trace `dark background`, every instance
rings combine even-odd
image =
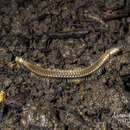
[[[114,113],[129,115],[130,111],[129,97],[130,95],[130,52],[129,54],[130,46],[130,19],[129,15],[114,19],[104,20],[106,10],[115,10],[129,8],[129,1],[123,0],[118,1],[116,0],[5,0],[0,0],[0,89],[5,91],[6,95],[6,99],[5,104],[1,104],[1,119],[0,128],[3,130],[25,129],[36,130],[48,129],[65,130],[86,130],[91,128],[116,129],[128,129],[130,126],[130,118],[128,123],[124,123],[122,118],[120,119],[114,116]],[[41,77],[31,72],[21,65],[15,63],[15,57],[18,56],[23,57],[25,60],[39,64],[44,68],[73,69],[88,66],[94,62],[106,50],[113,47],[122,47],[121,51],[117,55],[113,57],[98,71],[85,78],[74,80],[47,78]],[[57,32],[78,31],[87,30],[89,33],[82,37],[61,39],[57,38],[54,39],[47,36],[44,32]],[[18,96],[22,94],[24,99]],[[94,17],[92,19],[87,14]],[[21,103],[21,99],[25,103]],[[104,24],[101,20],[102,20],[106,23]]]

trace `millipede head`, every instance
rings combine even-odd
[[[119,53],[120,47],[114,47],[116,48],[112,48],[106,51],[106,54],[109,56],[116,54],[118,51]]]
[[[120,48],[118,47],[116,48],[112,48],[110,52],[110,55],[117,54],[115,53],[119,52]]]

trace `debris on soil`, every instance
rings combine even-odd
[[[7,129],[11,130],[26,129],[32,129],[65,130],[83,130],[100,128],[105,129],[129,129],[130,126],[128,121],[130,113],[130,82],[129,84],[130,76],[130,29],[129,0],[111,0],[107,1],[101,0],[33,0],[0,0],[0,90],[5,90],[7,99],[1,96],[0,111],[0,129],[4,130]],[[29,61],[33,61],[40,64],[40,66],[46,69],[69,69],[82,68],[91,65],[104,51],[114,47],[122,47],[122,52],[116,55],[112,58],[97,72],[82,79],[78,79],[77,81],[54,78],[45,78],[29,72],[26,68],[20,69],[19,65],[15,65],[15,57],[21,57],[26,59]]]
[[[3,102],[4,102],[5,98],[5,93],[2,89],[0,92],[0,103]]]
[[[106,26],[104,27],[108,28],[108,26],[102,19],[92,15],[88,12],[86,11],[85,13],[86,17],[87,17],[96,21],[100,23],[102,24],[100,25]]]
[[[16,108],[20,108],[24,105],[25,101],[25,99],[27,95],[26,93],[18,93],[20,94],[16,94],[15,96],[7,97],[9,98],[5,99],[4,103],[6,103],[4,104],[10,107]]]
[[[130,74],[126,75],[122,75],[121,78],[122,78],[125,90],[125,91],[130,92]]]
[[[45,32],[45,33],[49,38],[56,39],[61,39],[74,38],[79,38],[83,37],[89,33],[89,31],[87,30],[81,30],[83,31],[79,30],[81,31],[77,31],[65,32]]]
[[[115,19],[122,18],[130,16],[130,6],[128,7],[126,7],[122,9],[112,10],[107,10],[104,14],[104,20],[111,20]]]

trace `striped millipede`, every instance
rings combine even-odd
[[[100,68],[110,57],[111,56],[117,53],[120,49],[119,47],[115,48],[112,48],[108,50],[106,50],[104,54],[101,55],[99,59],[98,59],[91,65],[87,67],[79,69],[68,70],[52,69],[44,69],[39,66],[40,65],[33,64],[27,61],[26,61],[20,57],[16,57],[15,61],[16,59],[16,63],[17,62],[24,65],[27,68],[31,71],[41,76],[48,77],[66,78],[73,78],[84,77],[94,72]]]

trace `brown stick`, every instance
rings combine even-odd
[[[90,32],[87,30],[79,30],[81,31],[77,31],[63,32],[45,32],[46,35],[50,38],[56,39],[60,39],[73,38],[79,38],[84,36],[88,34]]]
[[[130,7],[127,7],[123,9],[113,10],[107,10],[104,14],[104,20],[109,20],[121,18],[130,16]]]

